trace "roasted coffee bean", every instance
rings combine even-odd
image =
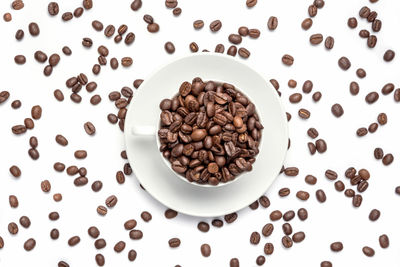
[[[133,61],[131,57],[123,57],[121,60],[121,65],[125,67],[128,67],[132,65]]]
[[[77,18],[81,17],[84,11],[85,10],[81,7],[75,9],[73,15],[75,15],[73,16]]]
[[[213,219],[212,224],[214,227],[218,227],[219,228],[223,226],[223,221],[219,219]]]
[[[284,63],[285,65],[289,66],[293,65],[294,61],[294,59],[291,55],[285,54],[282,58],[283,65]]]
[[[271,16],[268,20],[267,27],[268,25],[268,29],[272,31],[276,29],[278,25],[278,21],[277,17],[273,16]]]
[[[314,185],[317,183],[317,178],[315,176],[311,175],[307,175],[305,178],[305,181],[307,184]]]
[[[55,240],[59,238],[59,230],[57,229],[53,229],[50,231],[50,235],[51,239]]]
[[[149,212],[145,211],[141,213],[141,217],[145,222],[149,222],[152,218],[152,216]]]
[[[10,22],[12,19],[12,15],[8,12],[6,13],[4,13],[3,18],[5,22]]]
[[[129,234],[130,238],[134,240],[138,240],[142,238],[143,236],[143,235],[142,231],[138,230],[131,230]]]
[[[354,17],[350,17],[348,20],[347,24],[349,27],[349,28],[353,29],[357,27],[358,23],[356,18]]]
[[[99,95],[95,95],[91,97],[90,102],[92,105],[96,105],[100,103],[101,101],[101,97]]]
[[[48,217],[49,217],[49,219],[53,221],[58,220],[60,216],[59,216],[58,212],[51,212]]]
[[[336,181],[334,185],[336,190],[340,192],[344,190],[345,188],[345,186],[343,182],[341,181]]]
[[[38,151],[36,149],[30,148],[28,151],[29,156],[34,160],[37,160],[39,157],[40,156]]]
[[[21,216],[19,221],[22,227],[23,226],[25,228],[29,228],[31,224],[31,223],[30,219],[26,216]]]
[[[29,239],[25,241],[24,245],[24,249],[27,251],[31,251],[36,246],[36,242],[35,239],[31,238],[29,238]]]
[[[369,48],[374,48],[376,46],[377,42],[377,37],[374,35],[370,35],[367,40],[367,44]]]
[[[285,223],[282,225],[282,229],[285,235],[291,235],[293,231],[291,225],[289,223]]]
[[[38,36],[40,33],[40,29],[37,23],[33,22],[29,24],[28,27],[29,33],[33,36]]]
[[[112,195],[108,197],[105,202],[106,206],[110,208],[114,207],[117,203],[118,202],[118,198],[114,195]]]
[[[192,52],[198,52],[199,48],[197,44],[198,43],[193,42],[191,43],[190,43],[189,47],[191,51]]]
[[[288,188],[283,188],[281,189],[280,189],[278,193],[280,197],[285,197],[289,195],[290,193],[290,189]]]
[[[296,197],[303,201],[308,200],[309,196],[309,193],[305,191],[299,191],[296,193]]]
[[[375,160],[376,159],[382,159],[384,155],[384,153],[382,149],[380,148],[375,148],[374,153]]]
[[[395,102],[400,102],[400,88],[398,89],[396,89],[394,93],[394,98]]]
[[[335,243],[331,243],[330,247],[333,252],[338,252],[342,250],[343,250],[343,246],[342,242],[333,242]]]
[[[33,106],[31,110],[31,114],[32,118],[36,120],[40,119],[42,114],[42,110],[41,106],[37,105],[36,105],[34,106]]]
[[[70,266],[67,262],[63,261],[59,261],[58,263],[58,267],[70,267]]]
[[[40,51],[36,51],[34,54],[34,58],[39,62],[42,63],[46,62],[48,57],[47,56],[44,52]]]
[[[109,38],[113,36],[115,32],[115,27],[113,25],[109,25],[105,28],[104,33],[104,35]]]
[[[266,243],[264,246],[264,252],[266,255],[270,255],[273,254],[274,248],[273,244],[271,243]]]
[[[330,49],[329,50],[333,48],[334,44],[334,38],[330,36],[328,36],[325,40],[325,45],[326,49]]]
[[[240,264],[238,259],[236,258],[232,258],[230,261],[230,267],[239,267]]]
[[[335,104],[331,107],[331,111],[334,116],[339,118],[340,117],[344,114],[344,111],[341,105],[339,104]]]
[[[262,207],[263,206],[265,208],[269,207],[270,205],[270,199],[269,201],[268,197],[264,196],[261,196],[259,199],[259,201]]]
[[[202,232],[208,232],[210,227],[209,228],[209,224],[205,222],[199,222],[197,226],[198,229]]]
[[[238,34],[230,34],[228,38],[229,41],[234,44],[240,44],[242,41],[242,37]]]
[[[170,247],[173,248],[179,247],[181,243],[180,239],[178,238],[171,238],[168,242]]]
[[[68,245],[72,247],[73,246],[77,245],[80,241],[80,237],[78,236],[75,236],[71,237],[68,241]]]
[[[75,158],[79,159],[83,159],[87,157],[87,152],[84,150],[76,150],[74,153]]]
[[[134,11],[136,11],[140,9],[142,5],[142,0],[134,0],[131,4],[131,9]]]
[[[263,226],[265,227],[262,228],[262,232],[263,236],[267,237],[271,235],[274,229],[274,228],[273,224],[269,223]],[[278,213],[275,214],[275,215],[272,216],[277,216],[280,214]],[[279,220],[280,218],[278,219],[273,219],[275,220]],[[271,212],[270,219],[272,214]],[[278,217],[273,217],[276,218]]]
[[[372,27],[371,27],[374,32],[379,32],[381,29],[382,25],[382,21],[378,19],[375,19],[372,24]]]
[[[17,40],[19,41],[23,39],[24,35],[24,31],[21,29],[19,29],[15,34],[16,41]]]
[[[304,208],[300,208],[297,213],[298,216],[300,220],[304,221],[305,220],[308,218],[308,213],[306,209]]]
[[[299,109],[298,113],[299,117],[303,119],[306,119],[310,118],[310,114],[311,115],[309,111],[307,109],[301,108],[303,109]]]
[[[48,5],[48,13],[52,16],[56,16],[59,12],[59,7],[58,3],[54,2],[50,2]]]
[[[357,136],[361,137],[366,135],[368,132],[367,128],[363,127],[361,128],[359,128],[356,132]]]
[[[360,68],[358,70],[357,68],[356,75],[360,78],[364,78],[366,77],[366,73],[364,69]]]
[[[217,44],[215,50],[216,53],[224,53],[225,49],[224,45],[222,44]],[[197,52],[196,50],[195,52]]]
[[[374,221],[378,220],[380,216],[380,214],[381,214],[379,210],[375,209],[373,209],[372,211],[371,209],[369,216],[369,220]]]
[[[370,35],[369,31],[364,29],[362,29],[361,31],[360,29],[359,36],[362,38],[368,38]]]
[[[243,48],[239,48],[238,53],[240,57],[241,55],[241,57],[246,59],[250,56],[250,52],[245,48],[241,47]]]
[[[125,34],[127,32],[128,28],[128,26],[124,24],[120,25],[120,26],[117,31],[120,36],[121,34],[121,36]]]
[[[93,226],[92,226],[88,228],[88,232],[89,236],[91,236],[93,238],[97,238],[100,234],[100,232],[97,227]]]
[[[86,122],[85,124],[84,122],[84,128],[85,132],[89,135],[94,135],[96,131],[96,129],[94,125],[90,122]]]
[[[331,170],[327,169],[329,170],[326,170],[325,174],[326,178],[328,178],[330,180],[336,180],[338,177],[337,173],[335,171]]]
[[[297,233],[293,234],[292,238],[293,242],[298,243],[302,242],[305,238],[305,233],[303,232],[295,232]]]
[[[261,255],[257,257],[256,259],[256,263],[259,267],[260,266],[264,265],[265,261],[265,257],[262,255]]]
[[[124,41],[125,43],[125,44],[129,45],[133,43],[135,39],[135,34],[133,32],[129,32],[126,36]]]
[[[26,59],[24,55],[16,55],[14,58],[15,63],[21,65],[25,64],[26,63]]]
[[[200,249],[201,251],[202,256],[207,257],[209,257],[211,254],[211,248],[209,244],[202,244]]]
[[[83,4],[82,2],[83,7],[87,10],[91,9],[93,6],[93,1],[91,0],[83,0]]]
[[[270,213],[270,218],[272,221],[276,221],[281,219],[282,217],[282,215],[281,211],[277,210],[274,211]]]
[[[92,23],[92,27],[97,31],[102,31],[104,27],[102,22],[101,22],[97,20],[93,20]]]
[[[95,255],[95,260],[98,266],[104,266],[105,262],[105,257],[100,253]]]
[[[236,56],[237,52],[237,47],[233,45],[229,47],[227,51],[227,54],[231,56]]]
[[[219,20],[214,20],[216,21],[211,22],[209,27],[212,32],[216,32],[220,30],[222,26],[222,22]]]
[[[321,203],[324,203],[326,201],[326,197],[325,192],[321,189],[320,189],[316,191],[316,196],[317,200]]]
[[[256,245],[260,242],[260,234],[257,232],[253,232],[250,237],[250,243]]]
[[[367,21],[370,22],[374,22],[377,17],[378,13],[377,15],[377,12],[373,11],[371,12],[370,12],[367,18]]]
[[[322,267],[332,267],[333,266],[331,262],[329,261],[322,261],[320,265]]]
[[[321,99],[322,95],[321,92],[317,91],[319,92],[315,92],[312,96],[312,99],[316,102],[317,102]]]
[[[353,81],[354,82],[351,82],[349,87],[350,91],[351,94],[353,95],[357,95],[359,92],[359,87],[358,83]]]
[[[83,46],[89,48],[93,45],[93,43],[92,39],[88,38],[83,38],[82,43]]]
[[[339,67],[343,70],[348,70],[351,66],[350,60],[346,57],[341,57],[338,61],[338,63]]]
[[[164,46],[164,48],[168,54],[173,54],[175,51],[175,47],[173,43],[171,42],[166,42]]]
[[[389,247],[389,239],[387,235],[386,234],[382,234],[384,235],[379,236],[379,243],[382,249],[383,247],[384,249]]]
[[[314,34],[310,36],[310,40],[309,38],[311,44],[314,45],[320,44],[323,40],[323,35],[321,34]]]
[[[225,214],[224,218],[227,223],[233,223],[237,218],[237,213],[231,213],[226,215]]]
[[[393,60],[395,56],[395,52],[394,51],[389,49],[390,50],[385,51],[384,55],[383,57],[384,61],[389,62]]]
[[[178,214],[175,210],[169,209],[168,209],[164,212],[164,216],[168,219],[171,219],[176,217]]]
[[[315,17],[317,14],[317,7],[314,5],[310,5],[308,8],[308,13],[310,17]]]
[[[62,14],[62,20],[64,21],[68,21],[72,19],[73,18],[73,14],[70,12],[66,12]]]
[[[97,213],[102,216],[105,216],[106,215],[108,211],[106,207],[101,205],[100,204],[97,208]]]
[[[357,194],[358,195],[354,195],[353,200],[352,202],[354,207],[360,207],[362,202],[362,196]]]
[[[14,195],[10,195],[9,198],[9,203],[11,208],[17,208],[19,206],[19,202],[17,197]]]
[[[126,247],[126,243],[124,241],[121,241],[117,242],[114,246],[114,251],[118,253],[122,252],[125,248]]]
[[[288,236],[284,236],[283,238],[282,236],[282,244],[285,248],[289,248],[292,247],[293,243],[292,239]]]
[[[387,115],[384,113],[380,113],[378,116],[377,120],[380,125],[385,125],[387,122]]]
[[[310,29],[313,23],[313,20],[311,18],[308,18],[304,19],[301,25],[301,27],[305,30],[306,30]]]
[[[368,17],[370,13],[370,9],[367,7],[365,6],[361,8],[359,12],[359,16],[362,18],[366,18]]]
[[[362,248],[362,252],[368,257],[373,257],[375,254],[374,248],[373,250],[371,247],[365,246]]]
[[[204,21],[202,20],[197,20],[193,22],[193,27],[197,30],[198,30],[204,27]]]
[[[246,6],[249,8],[253,7],[257,4],[257,0],[246,0]]]
[[[77,186],[83,186],[87,184],[88,182],[88,178],[84,177],[85,176],[79,176],[81,177],[76,177],[78,178],[74,179],[74,185]]]
[[[365,100],[368,104],[372,104],[376,102],[379,98],[379,94],[376,92],[371,92],[367,94],[365,98]]]
[[[299,172],[299,169],[296,167],[288,167],[287,169],[286,167],[284,171],[285,175],[290,176],[297,176]]]
[[[72,54],[72,50],[67,46],[64,46],[62,49],[62,50],[64,54],[69,56],[70,55]]]
[[[57,143],[61,145],[62,146],[66,146],[68,145],[68,141],[64,136],[60,135],[56,135],[55,139]]]
[[[388,153],[390,154],[387,154],[383,157],[382,162],[385,166],[389,165],[393,162],[394,158],[392,154]]]
[[[18,166],[13,165],[13,166],[10,167],[9,170],[12,176],[16,178],[19,178],[21,175],[21,171]]]
[[[178,7],[179,8],[174,8],[173,10],[173,14],[174,16],[178,16],[182,13],[182,9]]]
[[[153,24],[149,24],[147,25],[147,29],[150,33],[154,33],[158,32],[160,27],[159,26],[157,23],[151,23]]]
[[[57,193],[53,195],[53,200],[56,202],[60,202],[62,199],[62,195],[59,193]]]
[[[176,0],[165,0],[165,6],[168,8],[176,8],[177,4],[178,6],[178,1]]]
[[[393,92],[395,88],[394,84],[392,83],[388,83],[384,85],[381,90],[382,94],[387,95]]]
[[[291,78],[288,82],[288,86],[291,88],[295,88],[297,85],[297,81],[296,81],[292,79]]]

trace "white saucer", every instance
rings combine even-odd
[[[192,55],[178,59],[164,66],[145,79],[134,96],[127,113],[125,125],[125,138],[127,155],[133,171],[137,178],[149,194],[168,207],[182,213],[195,216],[210,217],[225,215],[243,208],[257,199],[265,192],[277,176],[282,166],[287,149],[288,141],[287,119],[278,95],[270,83],[248,66],[232,57],[211,53],[201,53]],[[183,81],[191,82],[194,77],[201,77],[204,81],[211,80],[228,82],[234,85],[251,99],[255,105],[259,116],[264,128],[258,156],[251,172],[245,173],[238,177],[237,180],[225,186],[212,188],[195,186],[176,177],[172,171],[163,162],[154,136],[135,136],[130,133],[131,125],[157,125],[160,113],[159,104],[162,99],[171,97],[177,93],[180,86]]]

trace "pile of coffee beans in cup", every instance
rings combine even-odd
[[[160,127],[158,134],[160,141],[160,150],[165,158],[171,163],[171,168],[177,173],[185,177],[188,181],[203,184],[217,185],[221,182],[225,183],[231,181],[241,173],[251,171],[256,156],[259,152],[258,148],[261,140],[263,126],[260,122],[255,106],[246,96],[235,88],[232,84],[213,81],[204,81],[198,77],[193,79],[192,83],[186,81],[181,84],[178,94],[171,99],[165,99],[160,102]]]

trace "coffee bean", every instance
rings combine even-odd
[[[384,153],[382,149],[380,148],[375,148],[374,153],[375,160],[376,159],[382,159],[384,155]]]
[[[40,29],[37,23],[33,22],[32,22],[28,25],[28,29],[31,35],[34,36],[38,36],[40,33]]]
[[[227,51],[227,54],[231,56],[236,56],[237,52],[237,47],[233,45],[229,47]]]
[[[105,257],[100,253],[95,255],[95,260],[98,266],[104,266],[105,262]]]
[[[25,64],[26,63],[26,59],[25,56],[21,55],[16,55],[14,58],[15,63],[21,65]]]
[[[256,263],[259,267],[260,266],[264,265],[265,261],[265,257],[262,255],[261,255],[257,257],[256,259]]]
[[[240,264],[238,259],[236,258],[232,258],[230,261],[230,267],[239,267]]]
[[[273,254],[274,248],[273,244],[271,243],[266,243],[264,246],[264,252],[266,255],[270,255]]]
[[[24,245],[24,249],[27,251],[31,251],[36,246],[36,242],[35,239],[31,238],[29,238],[29,239],[25,241]]]
[[[56,202],[60,202],[62,199],[62,195],[59,193],[57,193],[53,195],[53,200]]]
[[[257,0],[246,0],[246,6],[249,8],[253,7],[257,4]]]
[[[83,7],[87,10],[91,9],[93,6],[93,1],[91,0],[83,0],[83,4],[82,2]]]
[[[92,105],[96,105],[100,103],[101,102],[101,98],[100,95],[95,95],[91,97],[90,102]]]
[[[288,86],[291,88],[295,88],[297,85],[297,81],[296,81],[292,79],[291,78],[288,82]]]
[[[368,104],[372,104],[376,102],[379,98],[379,94],[376,92],[371,92],[367,94],[365,98],[365,100]]]
[[[360,207],[360,206],[362,202],[362,196],[357,194],[358,195],[354,195],[353,200],[352,202],[354,207]]]
[[[93,43],[92,39],[88,38],[83,38],[82,43],[83,46],[89,48],[93,45]]]
[[[107,208],[101,205],[100,204],[97,208],[97,213],[102,216],[105,216],[106,215],[108,210],[107,209]]]
[[[176,8],[177,4],[178,6],[178,1],[176,0],[165,0],[165,6],[168,8]]]
[[[29,228],[31,224],[31,223],[30,219],[26,216],[21,216],[19,221],[22,227],[23,226],[25,228]]]
[[[263,236],[267,237],[271,235],[274,229],[274,226],[270,223],[267,224],[263,226],[265,227],[262,228],[262,232]],[[276,213],[278,214],[273,215],[273,216],[277,216],[280,214]],[[273,213],[271,213],[270,218],[272,214]],[[279,218],[280,219],[275,219],[277,220],[281,219]],[[273,217],[275,218],[277,217]]]
[[[12,165],[14,166],[11,166],[9,170],[12,176],[16,178],[19,178],[21,175],[21,171],[18,166]]]
[[[193,27],[197,30],[198,30],[204,27],[204,21],[202,20],[197,20],[193,22]]]
[[[131,9],[134,11],[136,11],[140,9],[142,5],[142,0],[134,0],[131,4]]]
[[[149,222],[152,218],[152,216],[149,212],[145,211],[141,213],[141,217],[145,222]]]
[[[362,248],[362,251],[365,255],[369,257],[373,257],[375,254],[374,248],[373,250],[371,247],[365,246]]]
[[[317,200],[321,203],[324,203],[326,201],[326,197],[325,192],[321,189],[320,189],[316,191],[316,196]]]
[[[228,38],[229,41],[234,44],[240,44],[242,41],[242,37],[238,34],[230,34]]]
[[[10,195],[9,198],[9,203],[11,208],[17,208],[19,206],[19,202],[17,197],[14,195]]]
[[[164,46],[165,49],[168,54],[173,54],[175,51],[175,47],[173,43],[171,42],[166,42]]]
[[[174,8],[173,10],[173,14],[174,16],[178,16],[182,13],[182,9],[178,7],[179,8]]]
[[[278,25],[278,21],[277,17],[273,16],[271,16],[268,20],[267,27],[268,25],[268,29],[272,31],[276,29]]]
[[[308,18],[304,19],[301,25],[301,27],[305,30],[306,30],[310,29],[313,23],[313,20],[311,18]]]
[[[317,7],[314,5],[310,5],[308,8],[308,13],[310,17],[315,17],[317,14]]]
[[[349,27],[349,28],[353,29],[357,27],[358,23],[356,18],[354,17],[350,17],[348,20],[347,24]]]
[[[157,23],[151,23],[153,24],[148,24],[147,29],[150,33],[154,33],[158,32],[160,27],[159,26]]]
[[[73,16],[77,18],[81,17],[84,11],[84,9],[80,7],[79,7],[75,9],[73,15],[75,15]]]
[[[336,181],[334,185],[336,190],[340,192],[343,191],[344,191],[345,187],[344,183],[341,181]]]
[[[321,262],[320,266],[323,267],[332,267],[333,266],[331,262],[329,261],[325,261]]]
[[[39,62],[42,63],[46,62],[48,57],[47,56],[44,52],[40,51],[36,51],[34,54],[34,58]]]
[[[59,238],[59,230],[57,229],[53,229],[50,231],[50,235],[51,239],[55,240]]]
[[[367,44],[369,48],[374,48],[376,45],[377,41],[377,37],[374,35],[370,35],[367,40]]]
[[[79,159],[83,159],[87,157],[87,152],[84,150],[76,150],[74,153],[75,158]]]
[[[224,216],[224,220],[228,223],[232,223],[236,220],[238,216],[237,213],[231,213],[229,214],[228,214]]]
[[[289,195],[290,193],[290,189],[288,188],[283,188],[281,189],[280,189],[278,193],[280,197],[285,197]]]
[[[394,158],[392,154],[388,153],[390,154],[387,154],[383,157],[382,162],[385,166],[389,165],[393,162]]]
[[[330,180],[336,180],[338,177],[337,173],[334,171],[329,169],[327,170],[326,170],[325,174],[326,178],[328,178]]]
[[[309,193],[305,191],[299,191],[296,193],[296,197],[301,200],[305,201],[308,200],[309,196]]]
[[[48,13],[52,16],[56,16],[59,12],[59,7],[58,3],[54,2],[50,2],[48,5]]]
[[[128,67],[132,65],[133,61],[131,57],[123,57],[121,60],[121,65],[125,67]]]
[[[83,186],[87,184],[88,182],[88,178],[87,178],[83,176],[80,176],[74,179],[74,185],[77,186]]]
[[[325,40],[325,45],[326,49],[330,49],[329,50],[333,48],[334,44],[334,38],[330,36],[328,36]]]
[[[281,219],[282,217],[282,215],[281,211],[277,210],[274,211],[270,213],[270,218],[272,221],[276,221]]]
[[[153,17],[150,15],[146,14],[143,16],[143,20],[148,24],[152,24],[154,21]]]
[[[310,40],[309,38],[311,44],[314,45],[320,44],[323,40],[323,35],[321,34],[314,34],[310,36]]]
[[[131,230],[136,227],[137,224],[136,220],[132,219],[129,220],[124,223],[124,228],[127,230]]]
[[[205,222],[199,222],[197,228],[202,232],[208,232],[210,227],[209,228],[209,224]]]
[[[307,184],[314,185],[317,183],[317,178],[315,176],[311,175],[307,175],[305,178],[305,181]]]
[[[124,24],[123,24],[119,26],[118,31],[117,29],[118,34],[122,36],[123,35],[127,32],[128,28],[128,26]]]
[[[369,216],[369,220],[374,221],[378,220],[380,216],[380,211],[376,209],[372,209],[374,210],[371,210]]]
[[[295,232],[297,233],[293,234],[292,238],[293,242],[298,243],[302,242],[305,238],[305,233],[303,232]]]
[[[307,119],[310,118],[311,113],[306,109],[302,108],[303,109],[299,109],[298,113],[299,117],[303,119]]]
[[[321,92],[317,91],[319,92],[315,92],[312,96],[313,100],[316,102],[317,102],[321,99],[322,95]]]
[[[49,219],[53,221],[58,220],[60,216],[59,216],[58,212],[51,212],[49,215]]]
[[[216,32],[220,30],[222,26],[222,22],[219,20],[214,20],[216,21],[211,22],[209,27],[212,32]]]
[[[117,242],[114,246],[114,251],[118,253],[122,252],[125,248],[126,247],[126,243],[124,241],[121,241]]]
[[[387,235],[386,234],[382,234],[384,235],[379,236],[379,243],[382,249],[383,247],[384,249],[389,247],[389,239]]]
[[[270,205],[270,199],[269,201],[268,197],[264,196],[261,196],[259,199],[259,201],[262,207],[263,206],[265,208],[269,207]]]
[[[124,41],[126,45],[129,45],[133,43],[135,39],[135,34],[133,32],[129,32],[126,36]]]
[[[359,36],[362,38],[368,38],[370,35],[369,31],[364,29],[362,29],[361,31],[360,29]]]
[[[179,247],[181,243],[180,239],[178,238],[171,238],[168,242],[170,247],[173,248]]]
[[[96,131],[96,129],[94,125],[90,122],[86,122],[85,124],[84,122],[84,128],[85,132],[89,135],[94,135]]]
[[[5,22],[10,22],[12,19],[12,15],[8,12],[6,13],[4,13],[3,18]]]
[[[378,13],[377,15],[377,12],[373,11],[371,12],[370,12],[367,18],[367,21],[370,22],[374,22],[377,17]]]
[[[97,227],[93,226],[92,225],[89,229],[88,227],[88,232],[89,236],[91,236],[93,238],[97,238],[100,234],[100,232]]]
[[[70,55],[72,54],[72,50],[67,46],[64,46],[62,49],[62,50],[64,54],[69,56]]]
[[[341,57],[338,61],[338,63],[339,67],[343,70],[348,70],[351,66],[350,60],[346,57]]]
[[[288,167],[287,169],[286,167],[284,171],[285,175],[290,176],[297,176],[299,172],[299,169],[296,167]]]
[[[367,7],[365,6],[361,8],[359,12],[359,16],[362,18],[366,18],[368,17],[370,13],[370,9]]]
[[[202,244],[201,247],[201,254],[205,257],[209,257],[211,254],[211,248],[209,244]]]
[[[377,120],[380,125],[385,125],[387,122],[387,115],[384,113],[380,113],[378,116]]]
[[[395,88],[394,84],[392,83],[388,83],[384,85],[381,90],[382,94],[387,95],[393,92]]]
[[[28,151],[29,156],[34,160],[37,160],[39,157],[40,156],[38,151],[36,149],[30,148]]]
[[[40,119],[42,114],[42,110],[41,106],[37,105],[36,105],[34,106],[33,106],[31,110],[31,114],[32,118],[36,120]]]
[[[19,41],[23,39],[24,35],[24,31],[21,29],[19,29],[15,34],[16,41],[17,40]]]
[[[282,236],[282,243],[285,248],[288,248],[292,247],[293,243],[292,239],[288,236],[284,236],[283,238]]]
[[[331,111],[334,116],[339,118],[340,117],[344,114],[344,111],[341,105],[339,104],[335,104],[331,107]]]
[[[291,55],[285,54],[282,58],[283,65],[284,63],[285,65],[289,66],[293,65],[294,61],[294,59]]]
[[[342,242],[333,242],[335,243],[331,243],[330,247],[333,252],[338,252],[342,250],[343,250],[343,246]]]
[[[374,32],[379,32],[381,29],[382,25],[382,21],[378,19],[377,19],[373,21],[372,26],[373,27],[371,27]]]
[[[241,57],[246,59],[250,56],[250,52],[245,48],[241,47],[243,48],[239,48],[238,53],[240,57],[241,55]]]
[[[143,236],[143,235],[142,231],[138,230],[131,230],[129,234],[130,238],[134,240],[138,240],[142,238]]]
[[[68,141],[64,136],[60,135],[56,135],[55,139],[57,143],[61,145],[62,146],[66,146],[68,145]]]
[[[305,220],[308,218],[308,213],[306,209],[304,208],[300,208],[297,213],[298,216],[300,220],[304,221]]]
[[[384,55],[383,57],[384,61],[389,62],[393,60],[395,56],[395,52],[394,51],[389,49],[390,50],[385,51]]]
[[[117,203],[118,202],[118,198],[114,195],[112,195],[108,197],[105,202],[106,206],[110,208],[114,207]]]
[[[396,89],[394,93],[394,98],[395,102],[400,102],[400,89]]]
[[[63,261],[59,261],[58,263],[58,267],[70,267],[70,266],[67,262]]]
[[[64,21],[68,21],[72,19],[73,18],[73,14],[70,12],[66,12],[62,14],[62,20]]]
[[[15,235],[17,234],[19,230],[17,224],[13,222],[12,222],[8,224],[8,230],[11,235]]]
[[[257,232],[252,232],[251,236],[250,237],[250,243],[255,245],[259,243],[260,241],[260,234]]]

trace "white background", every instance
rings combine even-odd
[[[255,266],[256,257],[262,254],[265,242],[275,243],[275,253],[267,258],[266,266],[318,266],[322,260],[331,260],[335,266],[399,266],[399,196],[394,194],[395,187],[399,185],[399,105],[394,102],[393,95],[383,96],[373,105],[366,104],[363,97],[372,90],[379,91],[387,81],[399,85],[399,58],[387,64],[381,58],[388,47],[396,50],[400,47],[399,28],[399,1],[387,0],[372,4],[367,1],[328,0],[309,31],[302,30],[300,26],[312,1],[298,0],[278,0],[260,1],[253,9],[247,9],[244,1],[180,1],[178,6],[184,9],[180,17],[174,17],[163,1],[144,0],[143,6],[137,13],[130,10],[130,1],[95,1],[93,9],[84,13],[82,17],[65,23],[61,21],[61,14],[79,7],[81,1],[62,1],[60,14],[54,18],[47,15],[47,0],[25,1],[25,9],[12,12],[13,22],[1,21],[0,66],[1,79],[0,90],[10,90],[11,98],[0,106],[0,235],[5,239],[5,247],[0,250],[0,267],[15,267],[30,264],[37,266],[55,266],[59,260],[65,260],[72,266],[96,266],[94,240],[87,235],[88,226],[97,225],[108,246],[100,252],[106,256],[106,266],[227,266],[231,257],[238,257],[242,266]],[[266,193],[272,204],[267,210],[261,207],[257,211],[241,210],[237,221],[220,229],[212,227],[208,233],[197,231],[197,223],[202,219],[181,215],[172,220],[166,220],[163,214],[166,208],[154,200],[140,188],[134,176],[128,177],[124,185],[117,185],[114,174],[126,163],[118,156],[124,148],[123,136],[117,125],[112,125],[106,120],[107,113],[118,111],[108,99],[108,92],[132,85],[133,79],[144,78],[156,67],[176,57],[190,53],[189,42],[196,41],[202,49],[213,51],[217,43],[229,46],[227,37],[243,25],[261,30],[261,37],[256,40],[244,38],[242,45],[252,51],[247,63],[265,75],[266,79],[275,78],[280,82],[283,102],[293,117],[288,126],[292,143],[284,166],[298,166],[301,172],[295,179],[281,175]],[[309,210],[309,219],[303,222],[296,219],[290,222],[295,232],[304,230],[307,239],[288,250],[280,244],[282,221],[276,223],[272,237],[262,238],[258,247],[249,243],[250,234],[269,222],[269,213],[276,209],[297,211],[301,206]],[[352,207],[351,200],[335,190],[332,182],[323,177],[326,169],[336,170],[348,189],[350,183],[343,175],[348,166],[370,169],[370,187],[363,195],[364,201],[359,209]],[[358,29],[352,30],[347,27],[347,18],[357,15],[363,4],[377,11],[383,23],[376,48],[370,50],[358,35],[360,29],[370,29],[370,24],[360,18]],[[65,79],[83,72],[100,85],[95,92],[104,99],[97,107],[89,104],[90,94],[82,90],[82,104],[71,103]],[[105,26],[125,24],[136,34],[135,43],[128,48],[124,43],[116,44],[91,28],[93,19],[100,19]],[[114,71],[107,65],[96,78],[91,73],[92,66],[97,60],[97,47],[102,44],[110,48],[110,57],[132,56],[134,62],[131,68]],[[71,46],[72,56],[61,56],[61,61],[49,78],[42,76],[43,66],[34,60],[33,53],[39,49],[49,54],[59,52],[64,45]],[[52,165],[57,161],[70,165],[86,166],[90,184],[80,189],[74,186],[72,177],[54,171]],[[43,115],[32,130],[21,136],[12,135],[10,128],[30,116],[31,106],[42,105]],[[328,152],[310,156],[306,145],[310,140],[305,132],[310,127],[316,127],[328,144]],[[313,103],[310,95],[304,95],[301,103],[294,105],[288,103],[288,96],[294,92],[301,92],[301,86],[307,78],[314,82],[314,92],[320,90],[323,96],[319,103]],[[373,134],[359,138],[354,134],[359,127],[368,127],[381,111],[388,113],[388,123]],[[308,40],[312,32],[335,37],[335,47],[329,52],[321,45],[312,48]],[[122,223],[134,217],[145,236],[142,240],[131,241]],[[11,236],[6,228],[10,221],[18,222],[21,215],[28,215],[33,223],[29,229],[21,228],[17,236]],[[96,213],[96,208],[111,194],[118,195],[119,203],[103,218]],[[373,158],[373,149],[378,146],[395,157],[394,163],[388,167]],[[39,138],[40,159],[34,162],[27,154],[29,137],[33,135]],[[142,16],[150,13],[162,29],[156,34],[148,33]],[[337,59],[345,54],[352,62],[352,68],[345,73],[337,65]],[[41,31],[40,36],[34,38],[29,35],[27,28],[30,21],[38,21]],[[330,108],[333,103],[341,103],[346,112],[339,120],[331,114]],[[88,136],[83,129],[83,123],[91,120],[98,130],[95,136]],[[207,25],[215,19],[221,19],[223,26],[219,33],[211,33]],[[32,252],[23,251],[23,242],[33,236],[38,243]],[[281,56],[286,53],[293,55],[296,63],[290,68],[281,64]],[[272,14],[280,20],[275,32],[267,31],[267,21]],[[352,80],[359,82],[361,88],[358,96],[350,96],[348,85]],[[384,250],[379,247],[378,236],[384,233],[390,237],[390,247]],[[12,178],[7,169],[14,164],[20,166],[23,175],[18,179]],[[315,200],[315,191],[321,188],[327,193],[327,203],[321,204]],[[331,253],[329,246],[333,241],[342,241],[345,249],[339,253]],[[381,218],[375,222],[368,221],[368,214],[373,207],[381,210]],[[306,190],[312,195],[306,203],[294,197],[297,190]],[[163,47],[166,41],[173,41],[177,49],[173,56],[166,54]],[[61,148],[53,139],[60,133],[68,138],[70,145]],[[213,250],[208,259],[201,256],[200,245],[208,242]],[[298,119],[297,112],[302,106],[312,112],[310,120]],[[120,255],[113,251],[114,243],[123,239],[128,245]],[[49,179],[52,185],[50,195],[40,191],[40,181]],[[104,185],[102,191],[93,194],[89,185],[98,178]],[[10,194],[16,195],[21,203],[17,209],[11,209],[7,201]],[[75,160],[73,151],[86,148],[89,156],[84,160]],[[367,258],[360,249],[366,245],[373,247],[377,253],[373,258]],[[27,64],[18,67],[12,59],[17,54],[26,54]],[[81,243],[71,249],[66,242],[72,235],[80,235]],[[168,239],[179,236],[182,243],[178,249],[169,248]],[[53,98],[53,91],[58,88],[64,92],[66,99],[60,103]],[[318,183],[310,187],[303,179],[308,173],[318,177]],[[193,29],[192,21],[203,18],[206,25],[200,32]],[[81,41],[84,36],[95,40],[92,49],[82,48]],[[292,193],[284,199],[279,198],[277,192],[281,187],[289,187]],[[153,218],[148,224],[141,220],[140,213],[145,210],[152,212]],[[127,262],[127,251],[134,249],[139,253],[135,262]],[[366,70],[368,76],[360,81],[354,73],[359,66]],[[52,228],[60,229],[60,238],[56,241],[50,240],[49,233]],[[23,41],[17,42],[13,36],[20,27],[26,32]],[[10,11],[10,1],[0,1],[1,14]],[[61,217],[57,222],[49,221],[48,213],[58,211]],[[22,107],[16,111],[9,105],[15,99],[22,100]],[[52,193],[63,193],[63,199],[59,204],[52,201]],[[286,82],[290,79],[298,80],[297,89],[289,89]]]

